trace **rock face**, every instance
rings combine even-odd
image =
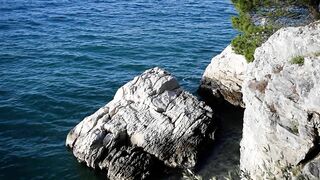
[[[211,96],[215,99],[224,99],[234,105],[244,107],[244,104],[242,100],[242,93],[241,91],[242,83],[245,77],[245,73],[247,66],[247,62],[244,56],[236,54],[232,49],[230,44],[222,53],[213,58],[211,62],[206,69],[203,75],[201,82],[200,89],[200,93],[205,94]]]
[[[316,22],[305,27],[287,28],[281,29],[269,38],[270,39],[255,51],[255,61],[248,66],[246,78],[243,84],[243,94],[246,107],[244,118],[243,138],[241,142],[241,153],[240,164],[241,168],[244,172],[245,177],[249,176],[253,179],[266,179],[270,178],[283,179],[290,179],[294,177],[303,177],[311,179],[320,179],[320,128],[320,36],[320,22]],[[292,59],[298,56],[304,57],[304,64],[293,64]]]
[[[145,72],[120,88],[115,95],[113,100],[93,114],[87,117],[74,128],[69,133],[66,140],[66,146],[70,147],[74,155],[79,162],[83,162],[90,167],[106,170],[107,176],[111,179],[145,179],[151,176],[153,172],[160,162],[169,167],[189,168],[195,165],[200,147],[209,139],[213,139],[214,125],[212,118],[212,110],[202,102],[200,102],[192,95],[181,89],[176,79],[167,72],[158,68],[154,68]]]

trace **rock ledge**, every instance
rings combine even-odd
[[[243,81],[245,77],[245,73],[247,66],[247,62],[244,56],[236,54],[232,49],[230,44],[222,53],[218,55],[213,58],[208,66],[205,71],[202,78],[200,88],[199,87],[200,94],[206,94],[203,96],[210,96],[203,98],[208,99],[225,100],[234,105],[243,107],[245,106],[242,99],[242,94],[241,90]]]

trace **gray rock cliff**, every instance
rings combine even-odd
[[[159,68],[154,68],[144,72],[142,75],[138,76],[120,88],[115,95],[113,100],[93,114],[87,117],[69,132],[66,140],[66,144],[72,151],[74,155],[79,161],[84,163],[89,167],[105,170],[109,179],[145,179],[151,177],[154,170],[159,171],[156,167],[158,162],[162,162],[166,166],[174,168],[190,168],[195,166],[199,151],[204,143],[208,140],[213,138],[215,127],[215,122],[212,118],[213,113],[211,109],[202,102],[198,101],[194,96],[181,89],[176,79],[167,72]]]
[[[244,117],[243,137],[241,143],[241,149],[240,166],[246,177],[254,179],[266,179],[270,178],[281,179],[293,179],[297,178],[316,179],[320,178],[320,111],[320,22],[316,22],[306,26],[300,27],[284,28],[278,31],[269,38],[270,39],[255,51],[255,62],[248,64],[246,76],[243,85],[243,99],[246,105]],[[296,57],[303,58],[304,62],[296,65],[292,60]]]

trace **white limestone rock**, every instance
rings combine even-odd
[[[245,77],[245,73],[247,66],[247,62],[244,56],[236,54],[232,49],[230,44],[222,53],[214,57],[211,62],[206,69],[203,75],[201,82],[200,88],[200,92],[204,92],[201,94],[207,94],[207,96],[212,96],[217,99],[224,99],[234,105],[244,107],[244,104],[242,100],[242,94],[241,89],[243,81]]]
[[[87,117],[74,128],[69,133],[66,140],[66,146],[70,147],[74,155],[80,162],[84,162],[89,167],[102,169],[107,171],[107,176],[111,179],[145,179],[151,176],[157,166],[157,162],[163,162],[166,166],[174,168],[189,168],[194,166],[197,160],[199,150],[206,141],[213,138],[214,128],[214,121],[212,118],[212,110],[202,102],[198,101],[194,96],[181,89],[176,79],[167,72],[159,68],[154,68],[144,72],[142,75],[138,76],[120,88],[116,93],[113,100],[93,114]]]
[[[320,165],[319,155],[320,149],[320,115],[320,22],[316,22],[307,26],[292,28],[283,28],[270,37],[269,40],[256,50],[255,55],[255,61],[248,65],[246,78],[243,84],[243,97],[246,107],[244,117],[243,138],[241,142],[241,150],[240,167],[246,177],[250,176],[253,179],[266,179],[270,178],[283,179],[293,179],[301,177],[312,179],[319,179]],[[304,65],[292,64],[292,58],[298,56],[304,56]]]

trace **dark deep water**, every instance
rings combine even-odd
[[[99,0],[85,0],[81,1],[71,0],[0,0],[0,136],[0,179],[98,179],[96,173],[79,164],[69,151],[64,146],[65,138],[68,131],[86,116],[92,113],[100,107],[110,101],[118,88],[136,75],[151,67],[160,66],[172,72],[179,80],[183,88],[195,94],[202,74],[212,57],[220,52],[237,33],[231,28],[230,17],[236,13],[229,0],[203,0],[199,1],[183,0],[134,0],[130,1],[112,0],[105,1]],[[210,167],[210,162],[198,173],[209,176],[208,172],[219,174],[235,164],[230,160],[218,166],[216,162]],[[231,134],[227,143],[233,144],[233,136],[238,142],[238,138]],[[221,159],[225,162],[228,157],[214,156],[212,160]]]

